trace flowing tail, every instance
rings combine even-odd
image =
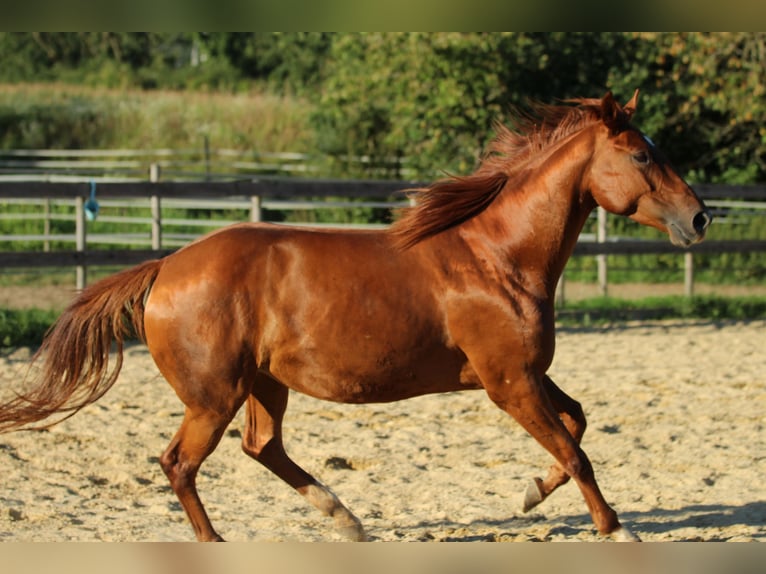
[[[122,365],[124,340],[132,333],[145,342],[144,319],[145,300],[162,264],[161,260],[152,260],[108,277],[84,289],[61,315],[46,335],[39,350],[33,356],[30,371],[40,361],[40,368],[34,370],[31,387],[13,398],[0,404],[0,432],[30,428],[47,428],[75,414],[104,395],[115,383]],[[37,426],[30,426],[56,414],[64,414],[52,422]],[[115,341],[114,364],[110,365],[111,343]]]

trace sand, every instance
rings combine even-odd
[[[625,523],[646,541],[766,541],[766,432],[763,427],[766,402],[766,321],[726,323],[676,321],[634,324],[594,329],[563,329],[558,332],[556,358],[549,373],[560,386],[583,404],[590,425],[582,443],[592,462],[602,491]],[[568,483],[528,515],[521,512],[521,502],[528,479],[546,470],[552,459],[481,391],[422,397],[387,405],[342,406],[292,394],[285,427],[286,446],[293,458],[333,490],[363,522],[372,541],[599,541],[576,485]],[[158,373],[145,346],[130,346],[119,382],[101,401],[48,431],[0,434],[0,541],[193,541],[193,533],[157,461],[181,421],[182,404]],[[329,520],[240,450],[241,412],[201,471],[197,485],[215,526],[224,538],[234,541],[340,541]],[[0,357],[0,388],[4,393],[17,384],[31,350],[17,349]]]

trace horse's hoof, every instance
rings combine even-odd
[[[541,486],[543,482],[538,478],[534,478],[529,484],[525,493],[523,505],[523,511],[524,513],[528,512],[543,501],[544,499]]]
[[[368,539],[361,522],[352,514],[347,510],[344,512],[340,512],[335,515],[335,531],[348,540],[358,542],[366,542]]]
[[[627,528],[621,525],[619,528],[611,533],[613,540],[617,542],[641,542],[641,539]]]
[[[364,531],[361,527],[349,526],[342,527],[336,527],[336,531],[342,536],[350,541],[357,542],[364,542],[368,541],[368,537]]]

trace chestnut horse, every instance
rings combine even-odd
[[[210,234],[160,260],[149,261],[100,281],[82,291],[56,322],[35,357],[42,361],[37,384],[0,406],[0,430],[28,428],[52,415],[69,416],[101,397],[115,383],[121,366],[123,341],[132,332],[145,342],[158,368],[186,406],[184,419],[160,462],[200,541],[219,540],[198,495],[194,477],[243,403],[247,406],[242,448],[335,521],[336,528],[353,540],[367,539],[360,522],[331,491],[289,458],[283,447],[281,427],[290,389],[322,399],[346,403],[390,402],[430,393],[480,389],[527,430],[556,460],[546,477],[531,480],[523,506],[528,511],[571,478],[578,484],[598,532],[620,539],[637,540],[602,497],[590,462],[579,445],[586,423],[580,404],[563,392],[546,373],[554,355],[554,291],[587,217],[597,205],[668,233],[673,244],[688,246],[703,239],[712,216],[651,141],[630,123],[639,92],[623,107],[611,95],[534,108],[532,116],[517,119],[513,129],[501,127],[474,174],[448,178],[416,191],[418,202],[387,230],[363,231],[318,230],[258,223],[234,225]]]

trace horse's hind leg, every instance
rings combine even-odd
[[[586,420],[580,403],[573,399],[558,387],[549,377],[545,376],[543,380],[543,385],[553,406],[558,413],[561,420],[574,439],[579,445],[586,428]],[[555,489],[569,481],[570,477],[561,464],[555,462],[550,468],[545,479],[535,477],[530,483],[526,491],[523,504],[523,511],[527,512],[534,508],[552,493]]]
[[[160,464],[189,519],[199,541],[223,541],[214,529],[199,497],[196,487],[196,475],[202,463],[217,446],[224,431],[233,416],[220,414],[210,410],[199,411],[187,408],[183,422],[167,449],[160,458]]]
[[[357,541],[366,541],[365,532],[360,522],[340,501],[337,496],[289,458],[284,449],[282,439],[282,423],[288,400],[289,390],[284,386],[266,375],[260,374],[246,403],[246,415],[245,432],[243,436],[243,450],[295,489],[324,514],[333,518],[337,530],[347,538]]]

